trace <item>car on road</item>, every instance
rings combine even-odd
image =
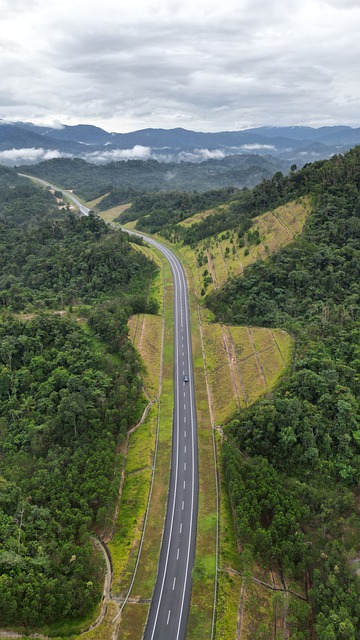
[[[186,383],[189,382],[189,378],[187,374],[186,373],[183,377],[183,381]]]

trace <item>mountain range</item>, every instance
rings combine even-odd
[[[0,120],[0,163],[12,165],[36,162],[61,156],[80,157],[93,163],[104,163],[118,160],[137,159],[154,159],[167,162],[199,162],[210,159],[220,159],[229,155],[258,154],[270,156],[283,160],[289,165],[295,163],[299,166],[314,160],[328,158],[335,154],[342,153],[360,143],[360,129],[347,126],[327,126],[316,128],[304,126],[282,127],[262,127],[236,131],[210,132],[197,132],[179,128],[171,129],[151,128],[125,133],[108,132],[101,128],[92,125],[82,124],[71,126],[62,124],[57,127],[41,126],[26,122],[13,122]]]

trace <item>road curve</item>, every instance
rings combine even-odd
[[[169,262],[173,276],[174,292],[174,406],[172,460],[166,517],[157,577],[144,635],[142,640],[184,640],[190,604],[192,584],[192,570],[194,562],[198,503],[198,462],[195,396],[192,361],[189,309],[187,285],[184,271],[178,258],[166,247],[152,238],[142,236],[145,241],[160,250]],[[183,381],[184,375],[188,375],[188,382]]]
[[[170,265],[173,277],[174,309],[174,393],[173,434],[171,468],[166,515],[157,577],[144,634],[142,640],[184,640],[189,611],[192,585],[192,571],[195,553],[198,500],[198,459],[195,396],[190,329],[190,319],[187,284],[183,268],[177,257],[166,247],[159,242],[142,234],[123,229],[131,234],[140,236],[148,243],[156,247],[166,258]],[[86,207],[72,194],[66,191],[66,195],[79,207],[80,214],[87,216],[90,210]],[[58,188],[44,180],[23,174],[18,174],[34,180],[43,185]],[[186,383],[183,376],[187,376]]]
[[[46,187],[50,187],[56,191],[61,190],[79,209],[81,215],[87,216],[91,210],[80,202],[73,194],[68,191],[55,186],[48,182],[42,179],[28,174],[18,173],[19,176],[25,177],[30,179]]]

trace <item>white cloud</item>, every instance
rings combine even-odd
[[[27,162],[31,163],[35,162],[39,162],[43,160],[49,160],[63,156],[65,155],[56,150],[46,150],[42,148],[30,148],[16,149],[14,148],[12,149],[0,151],[0,163],[9,164],[25,163]]]
[[[217,149],[212,150],[201,148],[203,149],[196,149],[192,152],[181,152],[179,155],[179,159],[183,161],[193,162],[197,162],[212,159],[223,159],[227,155],[224,151],[220,150],[215,150]]]
[[[245,144],[240,147],[241,150],[247,151],[260,150],[258,151],[266,150],[270,150],[275,151],[276,149],[277,148],[273,145],[269,144],[262,144],[255,143],[251,144]]]
[[[108,163],[114,161],[136,159],[146,160],[152,158],[152,148],[140,145],[136,145],[131,149],[118,149],[107,151],[100,151],[88,154],[85,155],[85,159],[89,162],[102,163]]]
[[[237,129],[266,124],[360,124],[360,88],[358,78],[360,6],[357,0],[282,0],[224,0],[221,4],[216,0],[138,0],[134,3],[122,0],[68,0],[57,3],[46,0],[0,0],[2,27],[0,39],[0,117],[27,120],[39,123],[57,120],[67,123],[90,122],[114,131],[127,131],[148,126],[167,127],[181,126],[199,130]]]

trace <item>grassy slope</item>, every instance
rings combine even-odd
[[[210,374],[208,379],[213,401],[212,411],[216,422],[224,423],[239,406],[246,406],[273,387],[289,359],[291,352],[291,338],[283,332],[239,327],[224,327],[204,322],[203,327],[205,352]],[[201,273],[205,267],[197,268],[196,253],[186,247],[178,248],[188,262],[188,279],[195,284],[191,298],[192,330],[195,373],[197,384],[197,414],[199,434],[200,497],[194,584],[188,630],[188,640],[210,638],[215,568],[216,499],[214,474],[209,471],[213,468],[212,433],[204,373],[197,305],[197,296],[202,286]],[[170,327],[172,321],[168,315],[165,336],[165,358],[162,421],[164,430],[159,442],[159,456],[155,479],[154,490],[139,568],[131,597],[150,599],[155,578],[162,528],[161,523],[165,508],[168,468],[172,433],[164,427],[167,413],[171,414],[172,398],[172,341]],[[219,285],[232,273],[241,273],[246,265],[289,242],[301,231],[308,211],[305,206],[293,203],[258,217],[254,223],[260,231],[262,242],[242,263],[237,254],[225,255],[229,239],[219,241],[209,249],[209,262]],[[134,519],[132,532],[127,532],[128,569],[123,571],[123,587],[129,582],[140,532],[150,478],[149,471],[149,445],[154,439],[154,415],[150,414],[148,420],[134,436],[128,459],[128,480],[132,480],[134,494],[124,495],[130,506],[129,515]],[[247,585],[246,597],[239,575],[219,572],[216,638],[232,638],[240,597],[247,620],[242,626],[245,633],[248,626],[253,634],[253,610],[255,600],[267,612],[261,617],[270,623],[273,607],[269,592],[256,585]],[[144,381],[146,387],[153,392],[158,368],[154,365],[155,351],[150,344],[159,333],[156,319],[147,320],[147,316],[135,316],[129,323],[130,334],[148,366]],[[239,565],[231,516],[226,493],[221,491],[221,547],[220,564],[234,568]],[[147,613],[147,605],[128,604],[123,612],[119,638],[140,638]],[[211,375],[218,366],[222,369],[222,377]],[[147,247],[136,247],[139,251],[154,255]],[[171,304],[171,289],[167,287],[168,309]],[[152,295],[158,297],[159,291],[155,284]],[[116,214],[111,210],[103,215],[111,217]],[[139,503],[139,491],[143,498]]]
[[[173,383],[173,328],[172,305],[172,287],[169,267],[164,263],[166,278],[166,287],[165,320],[162,387],[160,402],[159,429],[157,459],[152,496],[139,565],[131,595],[131,599],[151,599],[156,576],[165,511],[170,467],[170,460],[172,429]],[[123,612],[119,636],[120,640],[128,638],[132,640],[141,639],[148,609],[148,604],[136,604],[129,602]],[[149,353],[147,341],[143,339],[142,344],[142,353],[145,360]]]
[[[283,246],[290,243],[302,230],[310,211],[309,199],[305,197],[277,208],[253,219],[252,231],[259,229],[261,243],[257,245],[252,245],[246,242],[245,246],[241,248],[237,245],[235,233],[224,230],[222,233],[202,241],[194,249],[187,245],[177,245],[178,249],[189,265],[192,271],[198,295],[201,295],[202,288],[208,293],[224,284],[229,277],[241,275],[246,267],[259,259],[263,259]],[[186,221],[187,226],[197,222],[204,216],[212,214],[213,210],[190,217]],[[204,273],[206,269],[212,277],[213,282],[204,287]],[[198,256],[202,251],[207,257],[207,264],[198,265]],[[248,255],[244,255],[248,251]]]
[[[293,340],[284,331],[242,327],[225,327],[207,322],[207,313],[201,309],[202,326],[212,414],[215,424],[222,424],[231,418],[237,408],[251,405],[258,397],[272,389],[291,358]],[[211,427],[201,346],[197,300],[203,284],[202,274],[205,266],[198,268],[196,252],[186,246],[177,246],[178,251],[187,269],[188,281],[192,290],[190,298],[197,405],[197,415],[199,434],[200,498],[194,583],[187,636],[190,640],[210,638],[214,585],[216,520],[216,494],[214,477],[210,470],[214,468]],[[259,257],[263,257],[290,242],[302,229],[309,210],[309,200],[305,199],[300,203],[292,203],[254,219],[254,227],[259,228],[262,244],[256,246],[245,259],[239,259],[239,249],[226,255],[226,246],[231,246],[228,238],[217,242],[213,238],[213,245],[208,252],[208,265],[217,285],[222,284],[229,275],[242,273],[245,267]],[[238,621],[238,613],[241,609],[242,633],[248,638],[264,624],[274,625],[273,592],[251,581],[245,585],[239,575],[219,571],[218,576],[218,595],[216,617],[215,638],[223,640],[233,639]],[[240,568],[240,562],[226,488],[220,482],[220,567]],[[190,224],[213,212],[212,211],[197,214],[185,222]],[[259,616],[254,615],[257,608],[263,613]],[[259,569],[257,578],[264,578]]]
[[[206,355],[206,363],[214,416],[216,424],[223,424],[229,421],[236,410],[250,405],[274,387],[289,361],[292,341],[291,337],[283,331],[258,328],[238,327],[215,324],[203,324]]]
[[[130,207],[131,203],[120,205],[99,213],[99,216],[106,222],[112,222],[122,213]],[[86,203],[92,209],[91,204],[96,205],[104,196],[96,200],[92,201],[92,203]]]

